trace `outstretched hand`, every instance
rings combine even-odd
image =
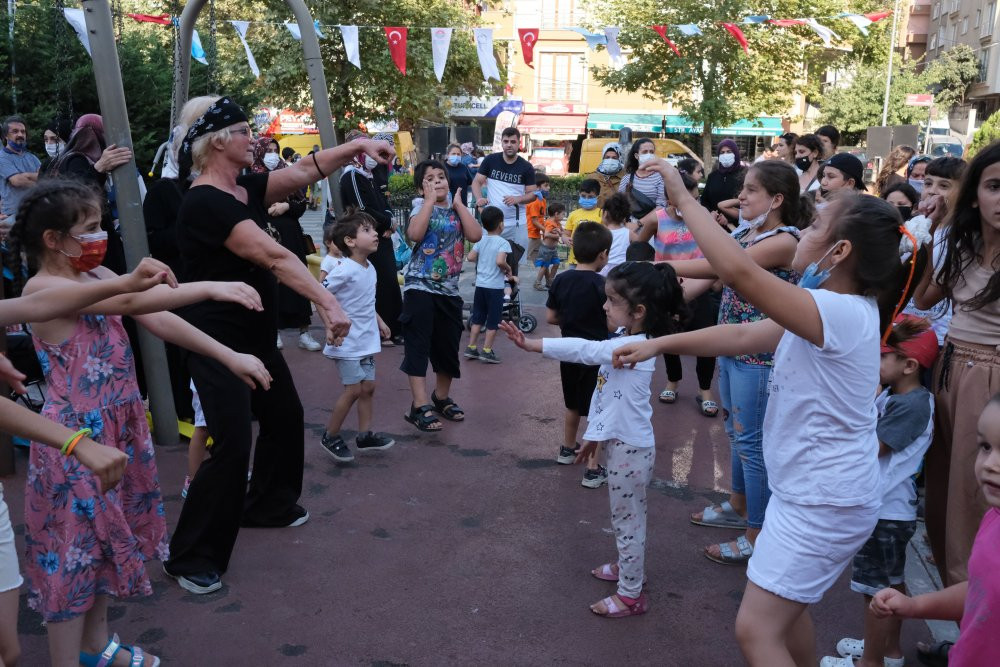
[[[542,352],[542,343],[541,339],[529,339],[525,337],[523,332],[510,322],[502,321],[499,325],[500,330],[504,332],[512,342],[520,348],[530,352]]]
[[[255,356],[241,353],[233,352],[226,364],[227,368],[254,390],[259,386],[265,390],[269,390],[272,379],[271,375],[263,363]]]
[[[612,362],[614,367],[620,369],[626,366],[634,368],[637,363],[652,358],[658,355],[659,351],[655,340],[647,340],[640,342],[628,343],[614,350]]]
[[[150,257],[145,257],[130,273],[120,276],[124,286],[124,292],[141,292],[160,284],[165,284],[172,288],[176,288],[178,284],[177,280],[171,269],[164,263]]]
[[[361,140],[356,142],[361,151],[381,164],[387,165],[391,165],[396,156],[396,152],[391,144],[385,141],[371,139]]]
[[[242,282],[218,282],[213,284],[212,293],[212,299],[216,301],[230,302],[239,304],[250,310],[259,312],[263,311],[263,307],[261,298],[258,292],[252,287]]]

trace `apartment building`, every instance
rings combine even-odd
[[[999,34],[997,23],[997,0],[930,0],[931,6],[928,27],[926,58],[929,63],[958,44],[968,44],[976,53],[979,60],[979,80],[970,88],[970,108],[953,111],[951,119],[953,128],[963,134],[969,133],[972,128],[956,127],[963,119],[969,127],[978,124],[976,119],[985,119],[1000,107],[1000,51],[997,47],[996,39]]]

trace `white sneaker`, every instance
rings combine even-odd
[[[858,659],[862,656],[864,648],[864,641],[860,639],[848,638],[843,638],[836,644],[836,649],[841,658],[828,657],[824,657],[821,662],[821,667],[854,667],[854,660]],[[904,667],[905,662],[905,658],[894,658],[884,657],[884,667]]]
[[[836,649],[838,654],[843,657],[854,658],[856,659],[862,656],[864,648],[864,641],[860,639],[848,638],[844,638],[837,642]]]
[[[276,344],[276,348],[279,350],[283,350],[283,343],[280,334],[280,332],[277,336]]]
[[[313,338],[309,332],[303,332],[299,335],[298,342],[298,347],[310,351],[317,351],[321,350],[323,346]]]

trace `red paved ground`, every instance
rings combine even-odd
[[[522,352],[503,342],[496,347],[504,362],[494,367],[467,362],[452,396],[469,412],[466,424],[447,424],[441,435],[420,435],[401,419],[409,399],[399,370],[400,349],[385,350],[378,358],[377,427],[396,436],[398,444],[388,452],[361,457],[350,467],[336,467],[316,443],[339,387],[335,368],[318,354],[285,348],[306,409],[307,443],[304,502],[313,519],[300,529],[243,530],[223,591],[209,596],[188,596],[152,565],[153,598],[111,604],[112,629],[177,665],[515,665],[546,664],[743,665],[731,631],[745,581],[744,569],[710,563],[699,551],[709,540],[730,537],[729,531],[691,526],[686,516],[721,496],[729,475],[729,449],[720,422],[700,416],[693,401],[693,367],[689,367],[678,405],[656,407],[654,426],[658,437],[656,475],[651,494],[647,562],[651,611],[643,617],[607,621],[591,614],[586,605],[614,591],[612,585],[592,578],[587,570],[614,557],[606,491],[581,488],[581,469],[553,463],[561,433],[562,406],[556,362]],[[848,590],[846,576],[815,609],[819,651],[831,652],[841,635],[860,632],[861,600]],[[177,519],[185,445],[157,449],[169,521]],[[25,666],[47,664],[47,648],[39,617],[25,608],[23,596],[20,628]],[[20,541],[25,458],[21,456],[18,478],[3,480]],[[929,636],[922,622],[905,624],[905,646]]]

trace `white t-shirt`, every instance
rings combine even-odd
[[[876,410],[872,397],[878,388],[880,363],[879,316],[874,298],[809,289],[823,322],[824,346],[820,349],[807,340],[786,331],[775,350],[769,400],[764,420],[763,451],[770,489],[783,500],[804,505],[860,506],[877,503],[881,499]]]
[[[904,309],[903,313],[928,319],[934,332],[937,336],[939,346],[943,346],[944,338],[948,332],[953,313],[952,303],[950,299],[943,299],[928,310],[918,309],[912,299]],[[933,267],[934,275],[938,275],[944,266],[947,249],[947,239],[948,227],[935,229],[933,241]]]
[[[476,277],[475,286],[490,289],[503,289],[505,285],[505,275],[496,262],[499,253],[511,253],[512,249],[509,241],[498,235],[486,234],[477,242],[473,246],[472,250],[478,253],[476,268]]]
[[[626,255],[628,247],[630,243],[630,230],[626,227],[610,230],[612,235],[612,243],[610,248],[607,265],[600,271],[600,274],[606,277],[612,268],[626,261]]]
[[[343,259],[332,255],[328,254],[323,257],[321,261],[320,268],[321,272],[330,273],[332,269],[336,264],[338,260]]]
[[[655,443],[651,421],[650,384],[655,367],[655,358],[638,363],[635,368],[615,369],[612,365],[612,357],[614,350],[629,343],[646,341],[646,335],[629,335],[602,341],[594,341],[578,338],[543,338],[543,354],[547,357],[566,362],[600,366],[596,388],[592,398],[586,431],[583,437],[588,440],[599,441],[617,439],[629,445],[641,448],[653,447]]]
[[[923,386],[901,395],[890,395],[888,388],[875,399],[879,417],[877,430],[878,438],[892,450],[890,454],[879,457],[884,494],[878,518],[887,520],[914,521],[917,517],[918,494],[913,477],[920,471],[924,455],[932,442],[933,430],[934,396]]]
[[[375,305],[376,273],[374,266],[369,262],[365,267],[350,258],[338,258],[327,256],[321,264],[321,269],[328,271],[322,284],[335,296],[351,322],[351,326],[347,337],[340,346],[326,345],[323,352],[326,357],[337,359],[360,359],[378,353],[381,348]],[[322,267],[326,260],[333,260],[327,264],[329,269]]]

